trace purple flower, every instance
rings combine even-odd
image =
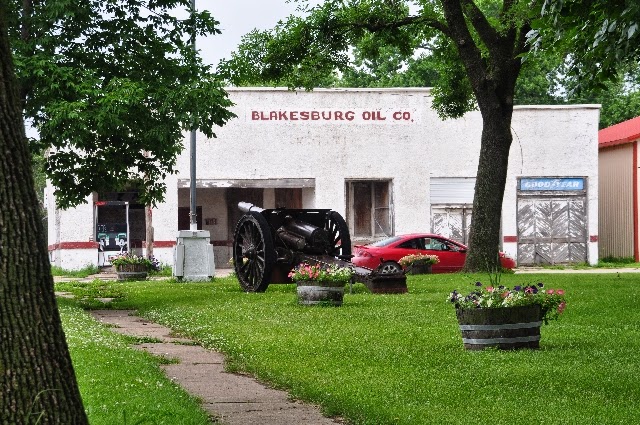
[[[540,282],[536,285],[541,288],[545,286],[544,285],[542,282]]]
[[[479,281],[478,280],[475,284],[475,286],[479,286],[478,287],[482,286],[482,283]]]
[[[517,286],[514,286],[514,291],[518,291],[517,292],[521,290],[523,288],[519,285],[515,285]]]

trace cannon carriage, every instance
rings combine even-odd
[[[288,275],[292,268],[303,262],[311,264],[335,265],[353,268],[355,281],[363,283],[371,288],[376,287],[382,282],[390,284],[394,287],[404,287],[406,292],[406,276],[402,273],[383,273],[382,269],[373,270],[355,266],[351,261],[351,241],[347,224],[338,212],[327,209],[264,209],[249,203],[241,202],[237,206],[244,214],[237,223],[234,233],[232,258],[236,275],[243,290],[247,292],[264,292],[270,283],[292,283]]]

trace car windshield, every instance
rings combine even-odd
[[[387,246],[401,239],[400,237],[392,237],[387,239],[386,239],[372,243],[368,246],[381,247]]]

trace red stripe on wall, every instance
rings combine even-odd
[[[503,239],[504,242],[508,242],[512,243],[513,242],[518,242],[518,237],[516,236],[504,236]]]
[[[153,247],[156,248],[170,248],[176,245],[176,241],[154,241],[153,243]],[[146,247],[146,242],[143,242],[143,246]]]
[[[640,253],[638,241],[640,236],[639,234],[638,209],[638,141],[633,142],[633,207],[634,249],[634,258],[636,262],[640,261]]]
[[[95,242],[62,242],[57,244],[49,245],[48,248],[49,251],[60,249],[98,249],[99,244]]]

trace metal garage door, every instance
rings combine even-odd
[[[518,264],[522,265],[543,264],[578,263],[587,261],[587,206],[585,197],[564,197],[560,198],[538,197],[527,198],[521,197],[518,201],[517,213],[518,229]]]

